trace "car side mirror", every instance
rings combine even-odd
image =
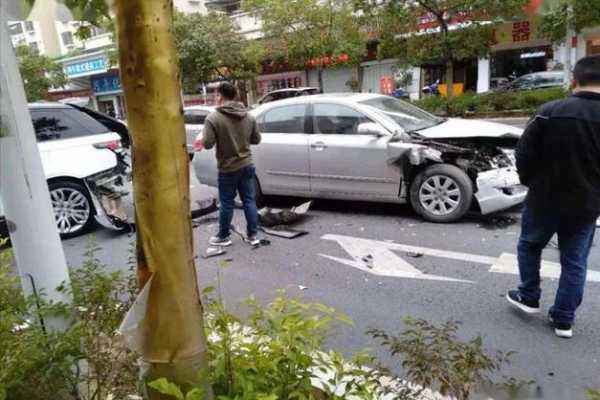
[[[358,125],[357,132],[360,135],[368,135],[373,136],[380,137],[388,135],[388,132],[382,127],[379,124],[371,122],[366,122]]]

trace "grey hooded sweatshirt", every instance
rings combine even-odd
[[[203,144],[206,149],[210,149],[216,145],[216,153],[218,170],[225,173],[237,171],[253,163],[250,145],[256,145],[260,143],[261,137],[255,118],[247,112],[247,110],[241,102],[227,102],[218,108],[206,118],[204,126],[203,137]]]

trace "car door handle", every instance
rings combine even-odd
[[[325,143],[321,142],[316,142],[312,144],[311,143],[311,148],[313,148],[317,150],[322,150],[327,148],[327,145]]]

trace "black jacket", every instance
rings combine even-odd
[[[580,92],[565,99],[548,103],[542,106],[530,121],[519,143],[517,150],[517,167],[521,182],[530,189],[525,203],[533,212],[596,218],[600,215],[600,94],[589,92]]]

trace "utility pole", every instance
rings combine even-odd
[[[8,14],[6,1],[1,1],[0,6],[0,194],[9,229],[12,249],[25,295],[31,295],[44,291],[46,299],[56,302],[71,303],[69,296],[56,290],[63,282],[70,283],[67,265],[55,221],[46,180],[26,99],[23,85],[7,25]],[[64,321],[57,319],[45,322],[46,327],[59,329],[64,326]]]

